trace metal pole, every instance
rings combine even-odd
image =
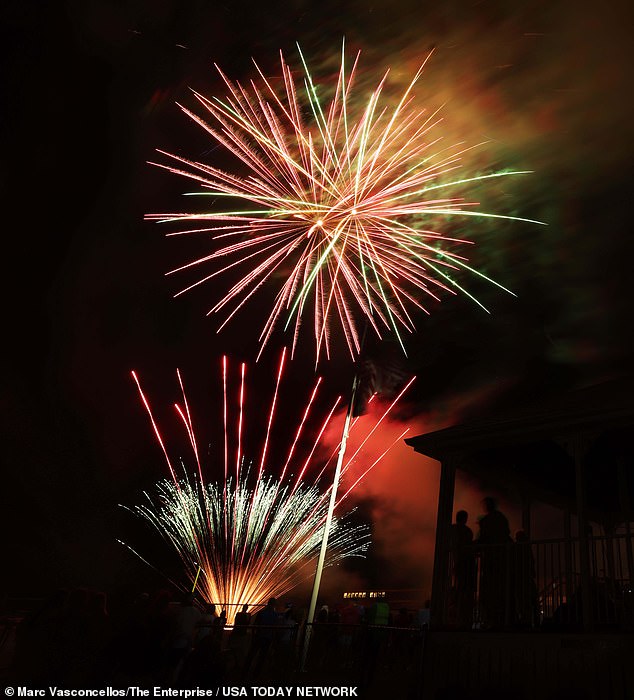
[[[335,507],[342,466],[345,455],[350,423],[354,407],[356,394],[359,384],[359,375],[357,371],[353,381],[351,393],[343,428],[334,477],[332,484],[328,510],[321,545],[307,618],[301,663],[301,670],[304,671],[312,632],[315,613],[328,543],[329,534]]]

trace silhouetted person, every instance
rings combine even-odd
[[[177,678],[184,660],[192,648],[195,635],[198,629],[202,614],[194,605],[194,598],[192,594],[188,594],[183,597],[182,603],[170,611],[171,627],[168,655],[168,664],[171,669],[173,682]]]
[[[340,654],[339,663],[344,667],[348,667],[352,665],[354,652],[352,645],[353,640],[358,634],[358,630],[361,620],[361,615],[358,606],[351,600],[350,600],[341,608],[340,615],[341,627],[339,628],[338,641],[338,646]]]
[[[280,631],[277,646],[277,661],[279,669],[286,676],[293,667],[295,659],[295,648],[297,637],[297,632],[298,624],[294,616],[294,610],[292,604],[288,604],[284,612],[279,619]]]
[[[515,611],[515,618],[518,625],[529,627],[536,625],[538,618],[537,594],[535,561],[528,537],[523,530],[519,530],[516,534],[513,552],[513,580]]]
[[[318,612],[316,622],[320,624],[324,624],[329,622],[329,609],[327,604],[322,604]]]
[[[418,610],[413,620],[412,625],[415,631],[413,634],[413,641],[411,655],[411,659],[420,658],[430,622],[431,604],[431,600],[427,599],[424,603],[424,606]]]
[[[487,627],[500,627],[504,622],[509,584],[510,563],[508,557],[508,549],[511,542],[510,531],[508,520],[497,508],[496,500],[491,497],[485,497],[482,502],[485,512],[479,521],[479,534],[478,539],[481,562],[480,593],[480,602],[483,614],[484,622]]]
[[[476,567],[475,554],[473,546],[473,531],[467,526],[468,512],[461,510],[456,513],[456,522],[451,526],[450,535],[450,546],[452,557],[452,573],[457,625],[462,628],[470,629],[473,621],[473,607],[476,588]]]
[[[508,520],[497,508],[497,504],[494,498],[490,497],[485,497],[482,502],[485,513],[479,520],[479,541],[482,543],[489,543],[496,544],[509,542],[510,538],[510,529]]]
[[[64,681],[71,685],[78,686],[85,682],[88,668],[88,651],[87,647],[88,633],[88,609],[90,594],[86,589],[78,588],[72,590],[68,597],[65,613],[59,623],[59,633],[57,643],[59,652],[62,658],[59,663],[59,670]]]
[[[388,624],[390,613],[389,604],[384,600],[378,600],[367,610],[366,617],[366,621],[369,627],[367,630],[365,646],[362,665],[361,685],[365,687],[369,686],[376,670],[382,649],[386,643],[387,637],[385,628]]]
[[[241,611],[236,614],[233,633],[237,636],[246,636],[247,628],[250,623],[251,615],[248,611],[248,604],[243,604]]]
[[[251,616],[248,610],[248,604],[243,604],[241,611],[237,612],[235,617],[233,629],[230,636],[229,643],[230,648],[233,652],[237,667],[243,667],[245,660],[247,651],[248,641],[247,633],[251,620]]]
[[[417,621],[417,625],[423,630],[429,629],[431,613],[431,600],[427,599],[424,604],[423,608],[418,611]]]
[[[222,657],[218,652],[212,635],[207,635],[200,640],[185,660],[179,681],[183,687],[199,686],[210,687],[224,683],[225,669]]]
[[[393,623],[395,627],[404,628],[409,628],[411,624],[411,616],[406,608],[400,608],[397,615],[394,619]]]
[[[255,628],[251,645],[247,658],[245,666],[245,673],[248,674],[253,664],[254,674],[258,675],[269,655],[275,635],[275,627],[277,627],[279,618],[275,608],[277,602],[275,598],[271,598],[266,605],[255,617]]]
[[[338,627],[328,626],[331,621],[331,613],[328,605],[324,603],[320,605],[319,609],[314,619],[313,632],[311,639],[311,656],[315,665],[321,668],[329,663],[333,653],[335,637],[338,631]]]
[[[112,633],[110,619],[107,608],[107,595],[102,592],[94,592],[89,597],[86,612],[86,650],[89,656],[87,682],[98,682],[106,676],[109,667],[107,649]]]
[[[212,636],[216,650],[219,655],[222,650],[222,644],[224,631],[227,621],[227,612],[223,609],[218,617],[213,621],[212,630]]]
[[[34,613],[22,621],[17,629],[14,668],[16,679],[42,685],[58,680],[59,666],[62,660],[58,642],[61,622],[65,614],[69,595],[68,591],[61,589],[52,593]]]
[[[218,620],[218,615],[216,611],[216,606],[212,603],[205,604],[205,606],[197,626],[196,635],[196,645],[206,637],[211,636]]]
[[[141,649],[145,648],[145,659],[147,663],[143,670],[148,672],[151,677],[156,677],[163,672],[169,651],[169,645],[172,628],[171,611],[172,595],[170,591],[161,590],[154,595],[148,606],[147,614],[144,621],[145,622],[142,632]],[[128,648],[135,644],[135,640],[126,640]]]
[[[391,631],[391,660],[395,663],[397,668],[409,664],[413,638],[408,630],[411,626],[412,622],[412,616],[406,608],[400,608],[391,625],[399,629]]]

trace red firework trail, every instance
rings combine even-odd
[[[170,479],[157,485],[155,496],[147,496],[149,503],[128,509],[152,524],[182,559],[189,590],[193,582],[204,599],[228,607],[231,619],[242,603],[259,604],[272,595],[281,595],[309,576],[311,563],[316,557],[323,533],[330,490],[320,491],[319,480],[328,468],[331,458],[318,468],[314,468],[324,434],[341,404],[341,396],[334,400],[323,418],[313,416],[323,379],[317,377],[294,430],[287,430],[290,438],[284,461],[275,467],[278,477],[271,476],[268,461],[271,437],[278,409],[287,353],[285,348],[280,358],[261,451],[256,470],[252,475],[245,454],[245,435],[249,424],[245,411],[246,365],[240,364],[235,431],[230,431],[228,378],[230,373],[228,357],[222,357],[222,409],[224,478],[220,484],[205,479],[192,417],[180,370],[177,374],[183,404],[175,403],[174,408],[185,429],[196,464],[195,479],[191,479],[184,469],[182,478],[178,477],[151,406],[143,391],[136,373],[132,372],[142,402],[168,467]],[[347,526],[342,518],[336,518],[330,529],[329,564],[344,557],[362,554],[369,545],[367,528]],[[343,474],[348,470],[368,439],[372,436],[411,384],[412,379],[386,409],[382,416],[363,438],[359,448],[344,462]],[[235,472],[228,474],[233,432],[235,436]],[[379,457],[337,502],[343,501],[363,476],[379,462]],[[307,437],[308,425],[319,426],[312,438]],[[319,472],[309,484],[305,478],[308,471]],[[300,459],[298,447],[306,444],[306,456]]]

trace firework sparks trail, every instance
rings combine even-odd
[[[169,481],[162,481],[155,487],[155,494],[146,494],[146,503],[128,509],[149,522],[181,557],[188,579],[193,582],[199,574],[196,590],[204,600],[218,604],[227,609],[229,623],[244,602],[257,606],[273,596],[283,595],[312,573],[311,566],[321,543],[327,506],[317,485],[300,484],[293,494],[289,494],[289,487],[270,477],[260,480],[252,490],[244,478],[236,484],[231,476],[225,487],[211,482],[202,487],[197,483],[182,483],[177,486]],[[349,556],[361,555],[367,550],[369,539],[368,528],[361,526],[350,527],[335,518],[330,529],[329,565]]]
[[[314,82],[300,49],[303,81],[296,75],[280,53],[282,79],[274,82],[256,65],[260,81],[251,81],[250,89],[232,81],[218,68],[229,94],[223,99],[209,99],[194,91],[205,118],[182,106],[182,110],[240,162],[236,174],[160,150],[166,162],[153,164],[199,183],[204,191],[193,193],[231,201],[229,208],[207,213],[150,214],[147,219],[165,222],[180,222],[184,227],[167,235],[202,234],[211,237],[212,252],[172,270],[167,274],[212,267],[176,296],[228,272],[241,272],[238,281],[230,285],[208,314],[225,313],[219,330],[265,285],[278,285],[277,295],[259,336],[261,352],[278,324],[293,330],[292,351],[296,350],[302,318],[312,312],[317,361],[323,351],[329,357],[334,326],[341,328],[351,356],[360,354],[358,319],[364,316],[378,337],[385,331],[395,334],[405,351],[402,333],[414,331],[413,310],[428,312],[423,299],[440,300],[439,292],[464,293],[481,305],[459,282],[460,273],[469,272],[506,289],[469,265],[459,249],[470,242],[444,234],[456,218],[479,217],[542,223],[528,219],[484,212],[460,192],[475,182],[530,172],[508,170],[460,175],[462,156],[483,144],[445,146],[437,132],[442,120],[438,110],[432,112],[416,107],[414,90],[429,56],[425,60],[394,107],[386,99],[388,71],[361,107],[355,89],[359,53],[348,73],[344,48],[335,88]]]
[[[190,478],[185,469],[182,478],[178,477],[151,406],[136,374],[132,375],[169,469],[170,479],[159,482],[153,494],[145,493],[145,503],[127,509],[151,524],[182,560],[187,585],[179,586],[188,591],[194,586],[205,601],[220,604],[228,610],[230,622],[242,603],[261,604],[273,595],[282,595],[310,575],[324,535],[330,490],[320,491],[319,482],[331,459],[327,460],[312,483],[306,482],[305,477],[320,446],[322,437],[341,402],[340,396],[333,402],[324,419],[316,420],[317,434],[308,441],[306,458],[300,456],[298,447],[306,443],[306,427],[315,411],[316,399],[323,380],[317,378],[295,430],[289,431],[290,443],[278,478],[267,473],[267,455],[277,408],[286,354],[285,349],[281,356],[269,413],[260,423],[266,427],[261,453],[254,470],[254,486],[250,486],[250,470],[244,452],[246,442],[245,421],[246,366],[242,363],[235,420],[236,474],[228,474],[228,457],[233,451],[230,436],[230,402],[228,383],[229,371],[227,357],[222,358],[222,408],[224,481],[206,484],[190,410],[180,371],[177,375],[184,402],[173,406],[185,428],[197,467]],[[332,564],[346,557],[364,554],[370,541],[367,527],[345,525],[345,517],[334,519],[329,529],[330,544],[327,563]],[[359,450],[344,462],[342,474],[348,470],[358,454]],[[361,447],[375,433],[375,425],[361,441]],[[395,405],[394,400],[378,421],[377,426]],[[123,543],[142,560],[146,561],[135,549]]]

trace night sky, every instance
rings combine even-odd
[[[518,182],[477,193],[488,209],[543,220],[546,228],[514,223],[475,225],[467,232],[476,242],[472,263],[514,291],[517,298],[475,281],[469,287],[492,310],[489,316],[467,299],[446,298],[407,340],[409,359],[401,359],[390,344],[371,343],[370,356],[403,374],[417,373],[417,386],[380,442],[403,423],[411,422],[412,434],[572,388],[630,374],[632,355],[632,150],[632,3],[451,1],[436,3],[407,0],[364,2],[205,2],[201,0],[139,0],[125,3],[79,0],[62,4],[5,2],[2,43],[5,59],[2,120],[3,254],[3,489],[3,593],[39,595],[52,586],[88,586],[111,591],[160,584],[115,541],[134,538],[136,525],[116,504],[137,502],[139,491],[166,473],[128,373],[136,368],[156,405],[165,407],[176,398],[175,367],[182,368],[200,422],[215,420],[219,356],[253,361],[258,343],[248,316],[218,335],[205,313],[215,297],[209,287],[173,300],[180,282],[163,274],[205,248],[198,241],[165,239],[156,224],[142,222],[145,213],[180,209],[185,183],[148,165],[156,147],[214,161],[214,144],[181,114],[174,102],[193,104],[189,86],[209,95],[222,91],[213,63],[238,80],[252,76],[251,57],[274,72],[280,48],[295,63],[294,43],[299,40],[316,74],[330,71],[344,34],[350,47],[362,50],[362,68],[377,77],[390,66],[396,83],[407,81],[432,47],[435,51],[416,94],[433,105],[444,104],[448,139],[484,142],[487,164],[535,171]],[[438,468],[405,448],[359,491],[360,515],[378,521],[375,554],[345,580],[376,586],[414,588],[428,575]],[[342,345],[334,361],[319,368],[332,394],[347,391],[353,367]],[[314,364],[309,350],[292,363],[288,385],[305,386]],[[284,339],[278,333],[257,369],[264,390]],[[464,502],[477,503],[477,488],[458,487]],[[297,411],[289,391],[285,412]]]

